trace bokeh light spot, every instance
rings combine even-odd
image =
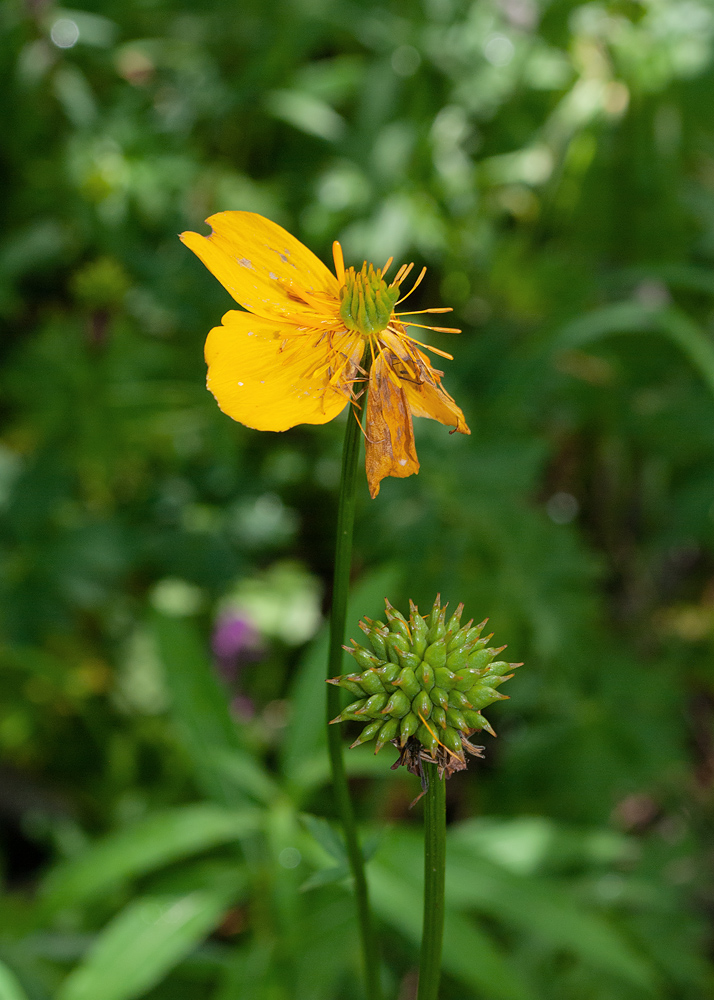
[[[60,18],[54,22],[50,32],[50,36],[53,43],[59,48],[66,49],[71,48],[76,44],[79,39],[80,34],[78,26],[74,20],[67,18]]]

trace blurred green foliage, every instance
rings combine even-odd
[[[454,304],[461,337],[434,341],[457,356],[444,378],[473,428],[468,440],[418,420],[419,477],[385,481],[378,500],[360,499],[351,621],[411,598],[428,608],[437,590],[509,639],[511,658],[524,661],[483,762],[450,781],[444,1000],[694,1000],[713,996],[714,642],[714,3],[710,0],[424,0],[285,0],[187,5],[178,0],[95,0],[74,11],[43,0],[4,0],[0,9],[0,70],[3,98],[0,282],[2,425],[0,440],[0,823],[5,892],[0,905],[1,1000],[238,1000],[351,1000],[360,997],[358,948],[342,842],[334,826],[323,734],[325,630],[342,422],[275,435],[248,431],[222,415],[203,386],[202,339],[232,302],[175,236],[219,209],[257,210],[284,225],[325,258],[338,237],[350,264],[393,256],[429,265],[419,304]],[[363,748],[348,753],[379,921],[389,996],[414,996],[420,902],[419,808],[408,812],[415,785]],[[221,625],[249,630],[241,650],[216,652]]]

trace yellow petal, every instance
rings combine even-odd
[[[316,326],[323,317],[333,318],[339,311],[339,285],[336,278],[316,256],[282,227],[255,213],[228,211],[213,215],[206,220],[214,232],[207,238],[191,231],[180,234],[180,238],[201,260],[241,306],[268,319],[277,317],[303,324],[311,319]]]
[[[378,494],[381,480],[388,476],[403,478],[418,472],[419,468],[414,439],[411,414],[404,389],[395,385],[388,376],[386,363],[380,355],[374,363],[370,375],[365,432],[366,436],[366,470],[370,495],[374,498]]]
[[[338,333],[330,335],[320,330],[298,330],[294,325],[276,320],[269,320],[238,311],[230,311],[223,317],[222,326],[211,329],[206,342],[205,355],[208,366],[207,384],[222,411],[245,425],[259,430],[282,431],[301,423],[322,424],[336,417],[347,404],[348,396],[343,383],[355,375],[362,351],[361,339],[354,334]],[[345,366],[344,377],[330,385],[330,378],[338,364]]]
[[[467,425],[462,411],[455,401],[443,388],[437,380],[433,384],[427,383],[418,384],[404,381],[403,386],[410,409],[413,416],[431,418],[447,426],[454,426],[455,430],[470,436],[470,430]]]

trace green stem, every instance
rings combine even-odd
[[[445,855],[445,779],[439,778],[436,764],[426,763],[425,768],[429,784],[425,799],[424,821],[425,825],[425,860],[424,911],[419,979],[417,1000],[437,1000],[440,980],[444,917]]]
[[[350,405],[343,449],[342,468],[338,505],[337,532],[327,677],[333,677],[342,673],[343,650],[350,576],[357,475],[361,441],[361,431],[354,405]],[[363,956],[367,997],[371,1000],[381,1000],[379,960],[372,924],[363,856],[359,842],[355,817],[344,765],[341,727],[327,725],[327,736],[334,794],[345,837],[348,856],[354,883]],[[341,710],[340,689],[328,684],[327,701],[327,720],[334,718]]]

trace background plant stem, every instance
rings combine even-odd
[[[425,798],[424,829],[425,858],[424,911],[419,979],[417,1000],[437,1000],[440,979],[444,916],[445,848],[445,780],[439,778],[436,764],[426,762],[425,767],[429,785]]]
[[[333,677],[342,673],[343,651],[351,562],[356,486],[361,442],[361,432],[354,405],[350,405],[343,449],[342,469],[338,505],[337,529],[327,677]],[[358,838],[355,817],[344,766],[341,727],[327,725],[327,736],[335,800],[344,831],[350,866],[353,876],[365,971],[366,993],[369,1000],[382,1000],[379,970],[380,962],[373,930],[363,856]],[[341,712],[340,689],[328,684],[327,701],[327,722]]]

